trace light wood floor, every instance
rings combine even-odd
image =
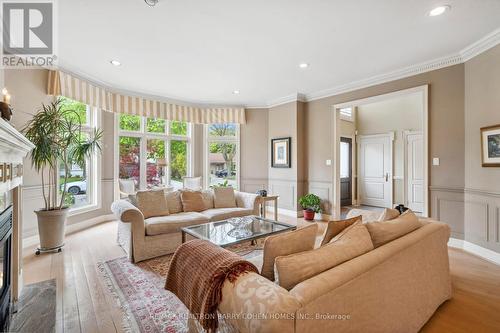
[[[63,253],[43,254],[37,257],[32,250],[25,253],[23,272],[25,285],[54,278],[57,282],[56,332],[121,332],[121,321],[120,312],[108,296],[105,287],[101,282],[96,263],[124,256],[124,252],[115,243],[117,222],[108,222],[68,236]],[[449,249],[454,294],[453,299],[443,304],[424,327],[422,332],[500,332],[500,267],[457,249]],[[301,225],[309,223],[301,219],[280,216],[280,221]],[[320,233],[324,228],[324,223],[320,223]]]

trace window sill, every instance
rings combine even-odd
[[[90,205],[86,205],[81,207],[75,208],[70,208],[70,209],[68,213],[68,217],[70,217],[79,215],[91,212],[97,210],[101,208],[101,206],[96,204],[92,204]]]

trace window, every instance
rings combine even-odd
[[[191,138],[191,125],[185,122],[175,121],[168,121],[163,119],[147,118],[139,116],[122,114],[118,116],[118,141],[119,179],[134,179],[135,190],[146,189],[169,185],[176,189],[182,188],[183,184],[182,178],[190,174]]]
[[[97,198],[99,182],[98,181],[98,166],[100,153],[96,153],[96,155],[86,160],[83,166],[76,164],[69,166],[69,173],[66,178],[64,165],[62,161],[59,162],[59,188],[60,194],[66,186],[67,192],[65,199],[66,204],[73,209],[82,208],[86,206],[94,205],[98,202]],[[82,124],[82,136],[90,135],[99,124],[100,120],[100,111],[82,103],[70,99],[65,97],[59,97],[62,101],[61,107],[66,110],[73,110],[67,115],[74,121]]]
[[[236,189],[239,187],[239,144],[240,136],[238,124],[226,123],[228,124],[211,124],[206,126],[206,160],[205,177],[207,186],[218,186],[216,185],[231,186]]]
[[[351,107],[344,107],[346,108],[342,108],[339,110],[340,114],[340,118],[344,120],[350,121],[354,121],[353,112],[353,108]]]

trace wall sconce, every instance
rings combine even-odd
[[[3,99],[0,103],[0,108],[1,118],[6,119],[4,120],[10,121],[13,113],[13,111],[10,105],[11,97],[6,88],[3,88],[2,91]]]

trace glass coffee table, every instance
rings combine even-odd
[[[182,238],[182,243],[186,242],[186,235],[188,234],[196,238],[207,240],[218,246],[225,247],[244,242],[252,241],[252,242],[258,239],[267,237],[271,235],[296,229],[296,226],[255,216],[248,216],[252,221],[244,228],[245,232],[243,233],[235,232],[235,229],[242,229],[235,227],[227,220],[213,222],[181,228]]]

